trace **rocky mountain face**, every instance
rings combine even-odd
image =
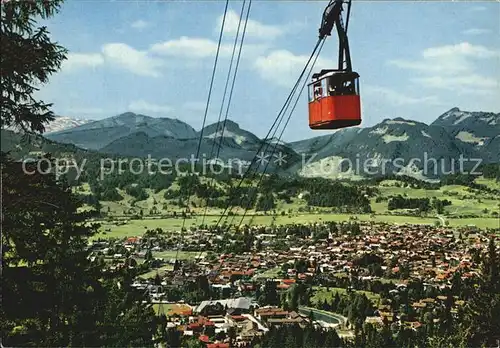
[[[452,108],[437,118],[431,125],[444,127],[454,136],[458,135],[461,131],[466,131],[478,138],[485,137],[491,138],[499,135],[500,131],[500,113],[478,112],[474,112],[462,111],[458,108]]]
[[[226,122],[220,122],[209,125],[204,128],[202,132],[198,132],[197,137],[202,133],[204,138],[209,139],[220,139],[221,135],[225,139],[231,139],[237,144],[243,146],[251,146],[260,143],[260,139],[252,133],[248,131],[241,129],[238,124],[230,120],[226,120]]]
[[[209,160],[216,157],[217,150],[220,146],[219,158],[226,163],[249,163],[258,151],[257,163],[271,171],[278,171],[292,175],[315,176],[338,178],[348,178],[399,173],[424,178],[433,178],[449,173],[471,170],[478,163],[500,163],[500,113],[468,112],[453,108],[436,119],[431,125],[401,118],[387,119],[372,127],[366,128],[354,127],[331,132],[332,134],[290,143],[271,139],[265,142],[247,130],[241,129],[237,123],[227,119],[224,130],[222,124],[212,124],[204,127],[201,144],[198,139],[201,133],[180,120],[167,118],[156,118],[130,113],[126,113],[106,119],[92,122],[44,135],[48,139],[116,156],[166,158],[171,160],[194,157],[200,144],[199,158]]]
[[[500,113],[474,112],[461,111],[459,108],[453,108],[436,119],[431,125],[444,127],[450,134],[460,141],[471,145],[481,152],[483,157],[488,158],[489,161],[495,162],[499,162],[500,144]]]

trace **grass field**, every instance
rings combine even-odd
[[[181,217],[175,218],[162,218],[158,215],[149,216],[151,210],[154,206],[159,214],[181,213],[183,209],[176,204],[175,200],[171,201],[164,198],[165,189],[155,194],[152,190],[148,189],[149,199],[137,202],[123,191],[119,190],[124,199],[118,202],[102,202],[102,211],[113,216],[121,216],[125,218],[123,214],[131,209],[138,215],[142,209],[145,219],[129,220],[126,224],[118,225],[103,220],[100,232],[96,237],[106,238],[142,235],[148,229],[161,228],[167,231],[180,231],[182,227],[189,228],[204,223],[209,225],[218,222],[222,210],[217,208],[209,208],[205,210],[200,199],[193,197],[196,207],[190,208],[200,216],[192,218],[186,218],[185,222]],[[454,185],[443,186],[438,190],[429,190],[395,186],[398,181],[392,180],[386,180],[379,183],[380,196],[385,197],[400,195],[415,198],[430,198],[447,199],[453,203],[445,208],[444,218],[451,227],[455,227],[473,225],[479,228],[500,228],[500,219],[492,214],[500,213],[499,200],[491,194],[471,190],[464,186]],[[298,212],[307,205],[306,201],[295,197],[291,203],[277,201],[276,211],[279,213],[275,216],[249,210],[242,224],[262,225],[298,223],[304,224],[325,221],[334,221],[339,222],[348,221],[354,218],[360,221],[368,221],[401,224],[409,223],[414,224],[433,224],[441,220],[436,216],[420,217],[400,215],[391,215],[387,209],[387,201],[376,202],[375,198],[371,198],[371,206],[375,215],[367,214],[334,214],[325,212],[319,207],[315,213]],[[221,220],[239,224],[244,210],[236,207],[232,211],[237,216]],[[479,178],[475,181],[494,189],[500,188],[500,183],[490,179]],[[87,183],[77,190],[81,193],[91,193]],[[478,218],[458,218],[459,215],[474,215]],[[178,187],[178,183],[174,182],[172,188]]]
[[[337,292],[340,295],[347,293],[346,289],[340,288],[329,288],[329,290],[325,287],[312,287],[315,292],[311,299],[312,304],[324,303],[325,299],[330,304]],[[369,300],[371,300],[374,305],[376,305],[380,299],[380,295],[372,292],[359,290],[356,290],[356,292],[361,294],[365,294]]]
[[[164,275],[165,272],[174,270],[172,265],[166,265],[156,269],[152,270],[146,273],[139,275],[139,278],[146,279],[148,279],[155,278],[157,273],[161,276],[160,277]]]
[[[458,185],[447,185],[442,187],[438,190],[431,190],[397,187],[393,185],[398,181],[392,180],[381,181],[379,188],[382,197],[386,197],[398,195],[406,195],[412,198],[427,198],[431,199],[435,197],[442,200],[446,199],[452,202],[451,206],[445,207],[445,211],[449,216],[458,215],[477,215],[487,217],[491,217],[491,213],[495,211],[499,212],[498,201],[492,194],[473,192],[469,192],[467,187]],[[379,214],[383,214],[387,212],[387,202],[382,202],[376,203],[374,198],[371,203],[373,211]],[[492,188],[496,188],[499,184],[490,179],[477,179],[479,183],[484,184]]]
[[[145,219],[133,220],[128,220],[125,224],[119,225],[105,221],[101,222],[100,233],[94,238],[119,238],[143,235],[147,229],[161,228],[166,231],[180,231],[183,224],[183,218],[156,219],[146,218]],[[185,223],[185,227],[190,227],[197,220],[188,218]],[[108,229],[112,230],[109,233],[104,231]]]
[[[180,260],[193,260],[198,257],[203,257],[207,254],[204,252],[200,254],[200,252],[180,251],[178,254],[177,258]],[[175,251],[168,251],[154,252],[153,255],[156,258],[171,259],[175,259],[177,254],[177,251],[173,250]]]
[[[302,224],[326,221],[334,221],[339,222],[348,221],[352,218],[356,218],[359,221],[368,221],[401,224],[433,224],[440,219],[429,217],[400,216],[394,215],[379,215],[361,214],[357,215],[347,214],[295,214],[290,217],[286,216],[277,215],[273,223],[278,224],[288,224],[293,223]],[[101,222],[100,233],[93,238],[121,238],[142,235],[148,229],[161,228],[167,231],[180,231],[183,222],[183,218],[155,219],[145,219],[139,220],[129,220],[126,224],[119,226],[115,224],[107,222]],[[473,225],[479,228],[500,228],[500,219],[491,217],[489,218],[471,218],[465,219],[451,218],[447,218],[450,227],[456,227]],[[270,225],[273,221],[273,216],[246,216],[242,223],[246,224],[251,223],[254,225]],[[197,224],[197,218],[187,218],[185,224],[186,228]],[[234,221],[239,222],[241,218],[237,216]],[[208,217],[212,220],[218,219],[218,217]],[[112,232],[103,232],[109,228]],[[198,218],[198,223],[202,220]]]
[[[444,186],[437,190],[418,189],[407,187],[399,187],[402,182],[394,180],[386,180],[381,182],[377,187],[380,191],[380,195],[387,197],[393,195],[407,195],[408,197],[421,198],[426,197],[430,198],[435,197],[441,199],[448,199],[452,200],[453,206],[448,208],[452,211],[455,204],[463,211],[473,213],[481,212],[483,208],[494,208],[498,201],[490,194],[478,192],[469,192],[468,187],[457,185],[452,185]],[[109,212],[113,215],[124,215],[131,209],[136,213],[143,209],[144,215],[148,215],[154,206],[159,214],[163,214],[175,211],[180,212],[184,209],[178,206],[176,199],[171,200],[163,198],[166,190],[162,190],[156,193],[150,189],[145,189],[149,196],[146,200],[136,202],[134,198],[128,194],[123,190],[118,189],[118,192],[123,196],[123,200],[115,202],[102,201],[102,212]],[[283,201],[278,201],[276,209],[281,211],[291,209],[296,212],[298,208],[307,206],[305,200],[295,197],[292,203],[287,203]],[[476,179],[476,183],[484,185],[492,189],[500,189],[500,182],[497,182],[493,179],[486,179],[481,177]],[[371,207],[376,213],[383,214],[387,208],[387,203],[382,202],[381,204],[377,203]],[[191,196],[191,200],[195,203],[196,207],[191,208],[199,212],[206,210],[204,208],[198,208],[203,205],[203,201],[195,196]],[[89,184],[85,183],[73,190],[83,194],[91,194]],[[208,208],[208,214],[220,214],[220,209],[216,209]],[[169,189],[174,189],[178,188],[178,183],[175,181]],[[228,185],[217,182],[216,181],[215,185],[222,188]],[[474,204],[478,199],[482,200],[480,206]],[[200,182],[207,182],[207,178],[201,177]],[[468,197],[464,203],[463,197]],[[247,182],[242,186],[247,186]]]
[[[493,179],[488,179],[481,177],[479,178],[478,178],[474,181],[478,184],[482,184],[485,185],[490,188],[500,190],[500,181],[498,181],[498,182]]]
[[[277,267],[270,269],[263,272],[255,275],[253,278],[254,279],[274,278],[277,278],[281,269],[280,267]]]

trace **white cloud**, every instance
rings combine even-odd
[[[271,25],[264,24],[255,20],[248,19],[247,23],[245,36],[258,38],[265,39],[273,39],[284,34],[285,32],[285,28],[279,26]],[[226,14],[226,17],[224,27],[224,34],[235,35],[238,30],[238,25],[240,18],[239,14],[232,10]],[[220,28],[222,24],[223,16],[221,15],[217,21],[217,26],[215,30],[220,33]],[[245,20],[242,19],[240,26],[240,37],[242,35],[245,23]]]
[[[499,82],[492,78],[482,76],[477,74],[472,73],[461,76],[435,76],[414,78],[413,81],[419,82],[421,84],[430,87],[442,89],[455,90],[462,92],[480,94],[489,94],[494,93],[493,90],[499,88]]]
[[[149,23],[141,19],[134,21],[131,25],[132,28],[135,29],[140,30],[144,29],[149,26]]]
[[[472,63],[462,57],[458,56],[453,56],[446,59],[423,59],[414,61],[406,60],[400,60],[398,59],[389,61],[389,64],[405,69],[414,70],[425,73],[455,74],[462,73],[466,72],[473,68]]]
[[[155,44],[151,46],[150,51],[155,54],[192,59],[200,59],[204,58],[215,57],[218,45],[215,41],[209,39],[188,37],[183,36],[177,39]],[[267,45],[245,44],[243,46],[241,58],[247,58],[252,57],[263,52],[267,49]],[[233,49],[233,44],[221,44],[219,51],[219,57],[226,57],[231,56]],[[239,48],[239,44],[236,49],[235,55],[237,55]]]
[[[148,51],[139,51],[123,43],[111,43],[103,46],[102,51],[106,61],[121,67],[138,75],[145,76],[157,77],[161,76],[159,68],[163,66],[163,62],[160,60],[149,56]]]
[[[477,94],[490,94],[493,89],[498,88],[498,83],[495,79],[479,75],[476,71],[478,67],[478,60],[483,60],[495,58],[500,58],[500,52],[478,45],[473,45],[467,42],[463,42],[458,44],[433,47],[424,50],[421,55],[421,58],[416,60],[393,60],[388,63],[406,69],[418,71],[420,75],[410,80],[426,87],[451,90],[461,93],[471,92]]]
[[[276,50],[265,56],[258,57],[255,61],[254,66],[262,78],[269,80],[283,86],[291,88],[299,76],[309,57],[305,55],[295,55],[291,52],[286,50]],[[336,63],[330,60],[318,58],[316,62],[314,71],[329,68],[336,68]]]
[[[463,42],[458,44],[453,45],[449,45],[425,49],[422,54],[424,58],[447,58],[451,57],[455,55],[466,57],[481,58],[491,58],[499,55],[498,51],[491,50],[483,46],[477,45],[473,45],[467,42]]]
[[[382,98],[386,100],[389,103],[396,106],[407,105],[423,104],[428,105],[439,105],[440,103],[436,96],[431,96],[415,97],[406,95],[394,90],[387,88],[379,86],[372,86],[366,85],[361,89],[365,95],[372,95],[377,97],[377,99]]]
[[[82,68],[95,68],[104,64],[104,59],[100,54],[96,53],[67,53],[67,59],[63,61],[61,68],[64,71],[71,71],[76,70]]]
[[[134,101],[133,101],[129,104],[128,108],[130,111],[139,112],[162,113],[168,113],[172,112],[173,108],[167,105],[162,105],[148,102],[142,99]]]
[[[428,48],[423,51],[419,60],[392,60],[388,63],[406,69],[417,70],[428,73],[451,74],[467,73],[474,69],[474,59],[483,59],[496,57],[500,57],[500,52],[491,50],[483,46],[477,46],[464,42],[459,44]]]
[[[464,30],[462,33],[466,35],[478,35],[487,34],[491,32],[491,30],[490,29],[478,28],[469,28],[471,29]]]
[[[172,61],[169,63],[182,63],[184,67],[190,67],[194,63],[201,59],[215,57],[218,47],[217,43],[209,39],[188,37],[183,36],[178,39],[171,40],[154,44],[147,50],[138,50],[124,43],[109,43],[102,46],[101,53],[71,53],[63,64],[64,70],[74,70],[78,68],[86,68],[99,66],[105,64],[109,66],[119,67],[141,76],[157,77],[161,76],[161,69],[166,65],[165,56],[177,58],[177,61]],[[266,51],[268,47],[266,44],[244,44],[242,52],[241,59],[254,59],[260,54]],[[219,51],[219,57],[230,57],[233,51],[233,44],[222,44]],[[238,53],[239,45],[235,52],[235,58]]]
[[[178,39],[166,41],[162,43],[155,44],[151,47],[151,51],[155,53],[172,56],[177,56],[191,58],[202,58],[215,56],[217,49],[217,43],[209,39],[199,38],[192,38],[183,36]],[[220,54],[231,54],[231,47],[228,45],[221,45]]]

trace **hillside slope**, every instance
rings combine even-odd
[[[428,125],[416,121],[398,118],[391,120],[387,119],[373,127],[365,128],[345,139],[340,146],[327,146],[322,148],[322,157],[313,161],[302,169],[303,174],[308,174],[320,164],[324,166],[330,159],[329,168],[337,166],[343,173],[349,169],[362,176],[404,173],[410,175],[430,177],[435,177],[448,172],[458,170],[460,156],[467,158],[481,158],[481,153],[471,145],[457,140],[442,127]],[[474,163],[465,163],[464,167],[474,166]]]
[[[155,118],[143,115],[128,112],[120,115],[89,123],[67,130],[66,130],[45,135],[49,139],[64,143],[71,143],[83,148],[98,150],[106,146],[114,141],[138,132],[143,132],[151,137],[160,136],[164,136],[179,139],[189,139],[196,138],[197,134],[193,128],[180,120],[167,118]]]
[[[436,126],[440,126],[444,128],[453,136],[458,140],[472,145],[481,153],[483,158],[490,162],[500,162],[500,113],[482,112],[471,112],[463,111],[458,108],[453,108],[437,118],[431,125]]]
[[[196,157],[199,141],[199,139],[178,139],[162,136],[158,136],[152,137],[144,132],[138,132],[114,141],[100,150],[101,152],[116,155],[140,158],[150,156],[155,159],[159,160],[163,159],[168,163],[188,163]],[[223,138],[218,158],[216,155],[219,144],[219,138],[216,143],[211,137],[204,137],[200,145],[199,158],[207,164],[211,163],[211,159],[217,158],[222,161],[225,166],[230,167],[246,168],[244,163],[250,163],[256,154],[259,147],[259,143],[249,143],[245,141],[241,142],[231,136]],[[272,171],[282,171],[287,169],[291,163],[299,161],[299,155],[288,147],[278,145],[275,150],[273,155],[273,146],[263,147],[264,156],[267,156],[267,160],[256,164],[261,164],[261,170],[269,162],[267,170]],[[278,163],[277,158],[278,155],[284,156],[286,160],[282,163]]]

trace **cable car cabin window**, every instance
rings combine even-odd
[[[309,93],[309,101],[311,102],[320,98],[322,94],[321,85],[321,84],[322,83],[318,82],[311,85],[310,84]]]
[[[328,96],[327,87],[328,89],[328,83],[326,79],[323,79],[322,81],[321,79],[322,94],[321,96],[324,97]]]
[[[323,97],[327,96],[326,90],[326,84],[324,80],[322,80],[310,85],[309,92],[309,101],[312,102],[312,101],[321,99]]]
[[[324,80],[328,80],[328,90],[330,96],[347,95],[359,95],[359,79],[357,78],[352,79],[348,80],[341,80],[330,77]]]

